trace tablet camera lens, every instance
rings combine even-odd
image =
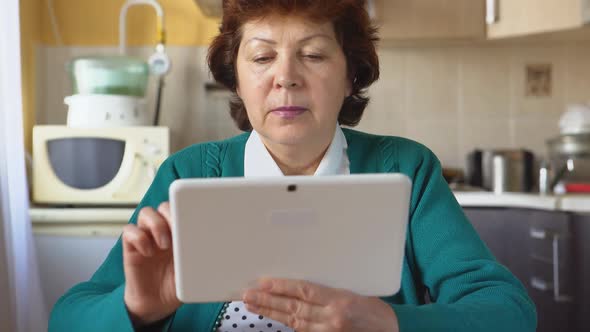
[[[293,192],[297,190],[297,186],[295,185],[288,185],[287,189],[289,192]]]

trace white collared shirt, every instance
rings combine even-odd
[[[234,301],[229,304],[224,314],[217,331],[263,331],[268,332],[273,331],[292,332],[293,330],[280,323],[258,315],[248,312],[242,301]],[[244,167],[244,177],[251,177],[284,176],[282,172],[270,154],[260,138],[259,134],[253,130],[245,146]],[[339,125],[337,125],[333,139],[313,176],[338,175],[350,174],[349,163],[347,152],[347,144],[346,139]]]
[[[250,177],[282,176],[284,175],[263,143],[258,133],[253,130],[245,145],[244,170],[244,177]],[[335,175],[339,175],[350,174],[346,139],[339,125],[337,125],[333,139],[324,156],[314,174],[314,176]]]

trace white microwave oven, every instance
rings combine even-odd
[[[158,168],[169,154],[169,129],[165,127],[144,127],[140,126],[95,128],[75,128],[64,126],[34,126],[33,131],[33,164],[32,199],[35,204],[66,205],[135,205],[139,203],[152,181]]]

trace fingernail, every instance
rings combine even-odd
[[[259,280],[258,284],[258,288],[261,290],[270,290],[272,284],[270,280],[262,279],[264,280]]]
[[[244,294],[243,301],[246,303],[251,303],[256,302],[257,296],[255,292],[253,291],[249,291]]]
[[[162,235],[160,238],[160,245],[162,249],[168,249],[170,247],[170,243],[169,238],[167,235]]]
[[[244,304],[246,305],[246,309],[250,312],[256,313],[258,311],[259,307],[256,306],[248,303]]]

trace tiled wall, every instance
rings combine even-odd
[[[474,148],[530,148],[541,158],[545,152],[545,140],[559,134],[558,121],[567,104],[577,102],[590,102],[590,44],[569,43],[538,45],[430,48],[387,49],[380,52],[383,65],[382,78],[372,89],[373,102],[359,128],[380,133],[410,137],[427,145],[438,155],[445,166],[464,167],[465,155]],[[550,97],[525,97],[525,64],[550,63],[553,67],[553,91]]]
[[[381,79],[369,90],[372,101],[358,129],[375,133],[403,136],[422,142],[433,150],[447,167],[463,167],[466,153],[475,148],[530,148],[540,157],[545,153],[545,140],[558,135],[558,119],[568,103],[579,102],[590,102],[590,43],[570,42],[564,43],[488,46],[410,47],[380,49]],[[170,47],[168,51],[173,63],[173,70],[167,78],[164,92],[161,122],[172,129],[172,149],[176,150],[191,143],[220,138],[237,133],[226,111],[226,96],[222,93],[207,93],[203,85],[210,80],[205,61],[206,49],[201,47]],[[64,124],[67,112],[62,100],[71,90],[68,77],[64,70],[64,63],[73,56],[92,53],[115,53],[115,48],[39,48],[39,74],[37,123]],[[550,63],[553,68],[553,88],[551,97],[525,97],[525,64]],[[151,53],[149,47],[130,51],[145,58]],[[153,109],[154,87],[152,83],[148,96],[149,110]]]

